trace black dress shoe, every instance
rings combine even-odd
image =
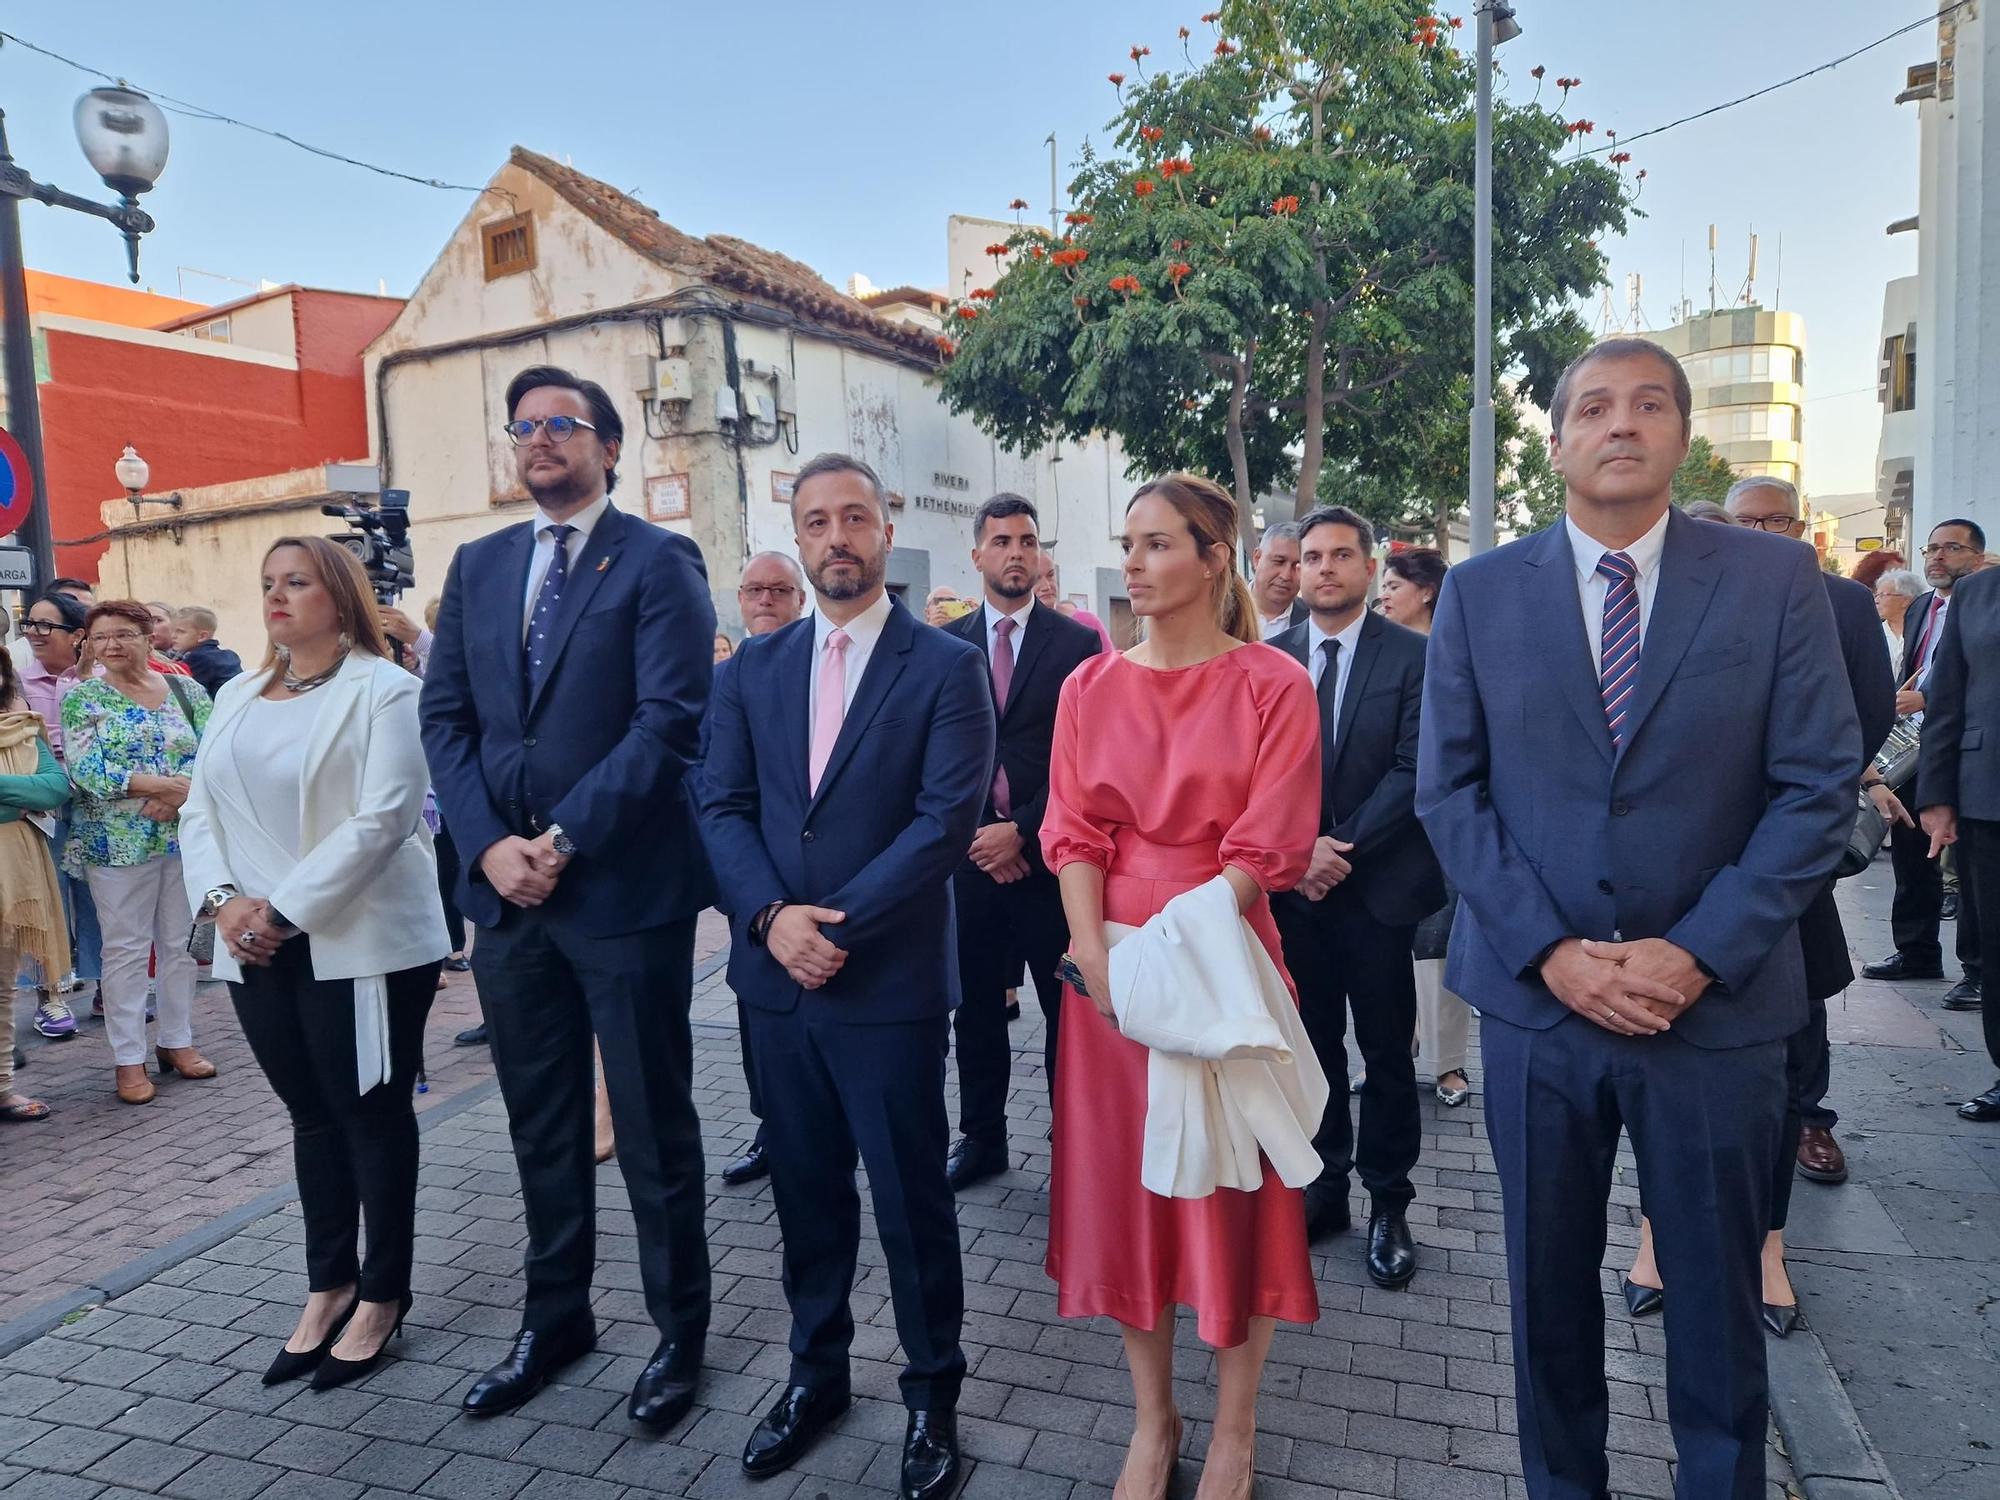
[[[1961,893],[1957,891],[1950,891],[1945,893],[1942,899],[1939,913],[1941,921],[1956,921],[1960,915]]]
[[[954,1411],[912,1411],[909,1415],[901,1462],[901,1500],[942,1500],[949,1495],[958,1476],[960,1464]]]
[[[979,1182],[1005,1173],[1011,1168],[1005,1147],[984,1146],[962,1137],[951,1149],[947,1163],[948,1182],[955,1193]]]
[[[453,956],[444,960],[442,966],[444,970],[451,972],[469,972],[471,968],[471,962],[468,956]]]
[[[788,1387],[752,1431],[741,1460],[743,1470],[750,1478],[764,1478],[788,1468],[822,1430],[828,1426],[851,1405],[851,1393],[846,1387],[820,1389],[796,1385]]]
[[[312,1372],[328,1355],[331,1348],[344,1331],[359,1304],[358,1296],[334,1323],[318,1346],[308,1351],[294,1352],[282,1349],[262,1377],[262,1384],[267,1387],[297,1379]]]
[[[389,1342],[398,1337],[413,1300],[411,1294],[405,1292],[399,1301],[397,1318],[389,1334],[371,1354],[360,1360],[347,1360],[332,1354],[330,1350],[314,1372],[309,1388],[318,1393],[354,1382],[374,1369],[379,1362]]]
[[[1964,978],[1950,988],[1941,999],[1943,1008],[1954,1011],[1980,1011],[1983,1007],[1983,981],[1979,979]]]
[[[1664,1292],[1662,1288],[1642,1286],[1627,1277],[1622,1280],[1622,1292],[1630,1315],[1635,1319],[1659,1313],[1664,1304]]]
[[[1996,1083],[1992,1088],[1959,1106],[1957,1112],[1960,1117],[1969,1121],[1982,1122],[2000,1121],[2000,1081]]]
[[[729,1163],[720,1174],[720,1180],[727,1185],[740,1185],[765,1177],[769,1174],[769,1165],[766,1159],[766,1149],[761,1139],[754,1142],[742,1156]]]
[[[1762,1320],[1765,1326],[1772,1334],[1781,1339],[1785,1338],[1801,1323],[1798,1305],[1778,1305],[1763,1303],[1762,1308]]]
[[[1927,964],[1912,962],[1900,951],[1883,960],[1865,965],[1861,972],[1863,977],[1875,980],[1907,980],[1940,979],[1944,977],[1941,962],[1934,960]]]
[[[705,1344],[705,1334],[663,1340],[635,1383],[628,1409],[630,1419],[653,1428],[667,1428],[683,1418],[693,1405]]]
[[[1375,1284],[1386,1289],[1400,1288],[1409,1282],[1417,1269],[1416,1251],[1404,1216],[1400,1210],[1376,1210],[1371,1217],[1368,1230],[1367,1273]]]
[[[596,1339],[594,1323],[587,1314],[546,1333],[524,1329],[517,1336],[506,1359],[477,1379],[462,1400],[463,1411],[476,1416],[496,1415],[518,1407],[534,1396],[557,1370],[593,1351]]]
[[[482,1022],[474,1026],[457,1033],[453,1039],[456,1046],[479,1046],[488,1044],[488,1029],[486,1023]]]
[[[1345,1232],[1352,1227],[1351,1211],[1345,1196],[1318,1195],[1308,1192],[1306,1199],[1306,1232],[1309,1245]]]

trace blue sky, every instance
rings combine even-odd
[[[1022,0],[977,7],[926,0],[767,0],[757,8],[678,0],[473,5],[352,0],[342,6],[97,1],[13,9],[9,30],[135,83],[416,175],[482,184],[517,141],[637,193],[683,230],[735,234],[803,259],[837,284],[858,269],[880,284],[942,284],[946,214],[1001,214],[1016,195],[1041,205],[1048,192],[1047,134],[1057,133],[1066,167],[1085,135],[1101,135],[1115,103],[1105,77],[1137,42],[1169,55],[1178,24],[1194,24],[1204,0]],[[1808,320],[1807,481],[1816,495],[1873,489],[1875,358],[1884,280],[1915,271],[1915,237],[1882,230],[1916,209],[1917,112],[1891,104],[1907,66],[1935,53],[1926,27],[1818,78],[1631,148],[1648,172],[1640,220],[1608,252],[1620,307],[1627,273],[1643,275],[1645,312],[1663,324],[1681,293],[1707,304],[1707,224],[1718,224],[1725,300],[1741,287],[1752,229],[1762,237],[1759,296],[1771,304],[1782,260],[1782,304]],[[396,182],[219,124],[173,116],[173,159],[147,205],[161,224],[142,250],[144,285],[219,302],[243,287],[189,273],[407,293],[464,211],[468,196]],[[1825,61],[1935,8],[1931,0],[1693,0],[1643,7],[1584,0],[1514,0],[1526,33],[1502,52],[1512,88],[1530,89],[1529,67],[1583,78],[1574,108],[1624,137]],[[73,140],[69,111],[91,79],[12,45],[0,47],[0,94],[16,159],[42,179],[79,192],[95,186]],[[102,222],[24,204],[23,227],[29,264],[78,277],[122,280],[123,244]]]

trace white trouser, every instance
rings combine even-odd
[[[1420,959],[1414,961],[1418,1037],[1422,1048],[1417,1077],[1436,1079],[1453,1072],[1465,1073],[1470,1013],[1466,1003],[1443,986],[1444,959]]]
[[[103,976],[101,984],[107,1036],[117,1065],[142,1065],[147,1059],[145,1012],[149,953],[156,956],[157,1044],[161,1049],[192,1046],[192,1004],[197,980],[196,963],[186,949],[193,918],[182,881],[180,856],[172,854],[129,867],[86,867],[87,881],[98,912],[103,940]]]

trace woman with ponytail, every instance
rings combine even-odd
[[[1280,972],[1284,966],[1267,893],[1294,886],[1308,867],[1319,816],[1318,715],[1308,675],[1292,658],[1259,644],[1259,617],[1236,563],[1237,507],[1225,489],[1204,478],[1176,473],[1143,486],[1127,507],[1124,580],[1147,637],[1130,652],[1091,657],[1062,686],[1041,841],[1047,865],[1057,872],[1083,994],[1067,993],[1058,1043],[1048,1262],[1064,1317],[1110,1316],[1122,1324],[1137,1417],[1117,1492],[1121,1500],[1158,1500],[1166,1491],[1183,1436],[1172,1383],[1176,1308],[1192,1307],[1199,1337],[1216,1349],[1220,1391],[1197,1500],[1243,1500],[1252,1489],[1258,1381],[1277,1319],[1311,1323],[1317,1316],[1301,1193],[1282,1185],[1266,1161],[1256,1190],[1220,1188],[1203,1198],[1160,1197],[1140,1182],[1148,1099],[1148,1048],[1121,1035],[1111,1017],[1106,921],[1141,926],[1175,896],[1222,878]]]

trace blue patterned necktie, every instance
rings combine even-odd
[[[1616,748],[1623,748],[1625,721],[1640,662],[1640,618],[1636,565],[1628,553],[1604,553],[1595,570],[1608,581],[1604,600],[1600,658],[1601,691],[1609,730]]]
[[[562,592],[566,584],[569,561],[566,541],[578,528],[567,524],[555,524],[543,529],[554,543],[550,562],[529,617],[525,655],[528,683],[531,689],[540,683],[544,673],[548,635],[556,616]]]

